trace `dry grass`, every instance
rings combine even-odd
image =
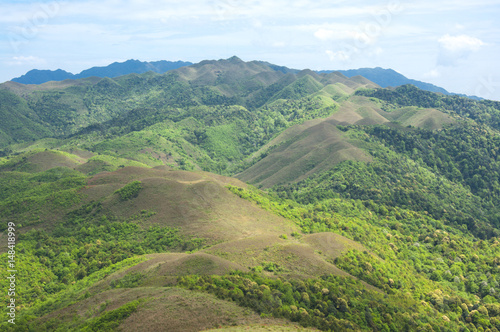
[[[222,327],[224,328],[206,330],[204,331],[211,332],[241,332],[245,331],[256,332],[291,332],[314,331],[320,331],[314,328],[308,328],[302,327],[298,325],[259,325],[253,324],[251,325],[240,326],[228,327]]]
[[[239,179],[267,187],[301,180],[315,173],[323,171],[344,160],[358,160],[371,161],[370,157],[363,151],[350,143],[336,125],[341,121],[330,118],[322,121],[311,121],[299,127],[287,130],[274,142],[283,142],[280,146],[274,150],[266,157],[238,175]]]
[[[114,172],[97,174],[89,181],[89,185],[82,191],[88,201],[103,199],[103,209],[113,214],[126,218],[136,215],[142,210],[147,210],[157,212],[142,225],[146,227],[153,224],[180,228],[183,234],[191,235],[210,239],[214,242],[232,240],[262,234],[274,234],[289,233],[296,229],[295,224],[261,209],[254,204],[240,198],[229,191],[224,185],[230,184],[245,187],[241,181],[234,179],[203,172],[171,171],[160,168],[151,169],[134,167],[126,167]],[[136,198],[124,202],[112,193],[127,183],[136,180],[140,180],[143,188]]]
[[[126,319],[120,327],[121,331],[162,331],[181,332],[198,331],[225,326],[232,326],[254,324],[275,324],[284,323],[284,321],[276,319],[262,318],[249,309],[243,308],[238,306],[234,303],[217,299],[213,295],[194,292],[182,289],[168,288],[163,290],[155,296],[136,312]]]
[[[216,245],[204,250],[204,252],[216,255],[228,261],[236,262],[241,265],[250,269],[271,262],[276,264],[282,269],[277,274],[293,277],[303,278],[318,277],[325,274],[332,274],[347,277],[353,277],[336,267],[332,262],[344,252],[350,249],[356,249],[362,251],[368,250],[360,244],[334,233],[319,233],[303,236],[300,240],[290,237],[283,239],[275,235],[264,235],[227,242]],[[367,288],[379,290],[369,285],[364,284]]]
[[[40,318],[38,322],[43,323],[51,319],[56,318],[64,323],[74,320],[87,320],[98,316],[105,312],[116,309],[132,301],[140,299],[147,299],[144,303],[140,304],[136,311],[119,326],[119,331],[158,331],[181,332],[198,331],[225,326],[252,325],[261,326],[277,324],[285,325],[287,321],[279,319],[262,318],[249,309],[243,308],[232,302],[217,299],[214,295],[196,292],[178,288],[156,287],[138,287],[140,288],[118,289],[109,290],[98,294]]]
[[[103,291],[109,288],[112,283],[123,278],[127,274],[141,273],[144,276],[141,282],[141,286],[148,287],[157,287],[176,284],[177,277],[180,276],[196,274],[199,275],[224,275],[236,270],[247,272],[248,270],[240,264],[209,254],[200,252],[190,254],[182,253],[163,253],[146,255],[149,259],[125,270],[116,272],[92,286],[89,291],[93,294]]]

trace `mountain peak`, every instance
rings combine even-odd
[[[227,61],[233,63],[240,63],[244,62],[244,61],[240,59],[240,58],[236,56],[233,56],[229,58],[228,57]]]

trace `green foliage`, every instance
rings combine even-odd
[[[488,100],[483,100],[479,101],[454,95],[450,96],[442,95],[419,89],[411,85],[403,85],[394,90],[382,89],[371,90],[367,89],[357,91],[355,95],[359,95],[377,98],[388,103],[387,108],[391,108],[390,105],[405,106],[415,106],[429,108],[435,108],[454,113],[458,115],[472,119],[478,123],[490,126],[496,129],[500,129],[500,102]]]
[[[466,315],[449,303],[464,303],[468,305],[481,298],[481,303],[500,302],[500,297],[496,290],[500,250],[498,238],[480,241],[469,233],[450,226],[427,215],[396,207],[380,205],[372,201],[338,199],[324,199],[320,202],[306,205],[279,198],[274,194],[265,194],[255,189],[247,190],[235,187],[228,188],[241,197],[254,202],[263,208],[294,221],[301,227],[304,233],[332,231],[363,244],[371,251],[362,252],[352,248],[332,262],[345,271],[377,287],[388,294],[392,294],[402,299],[411,297],[416,300],[422,300],[443,315],[458,318],[463,325],[469,322]],[[476,327],[488,325],[497,318],[494,314],[485,320],[475,322]]]
[[[388,331],[417,330],[429,327],[438,329],[445,323],[441,318],[442,314],[428,307],[418,306],[416,301],[407,297],[386,296],[382,294],[364,289],[360,282],[352,279],[334,276],[326,276],[316,279],[283,281],[285,280],[267,278],[257,274],[236,272],[230,275],[222,276],[188,276],[179,278],[178,284],[189,289],[209,292],[221,298],[235,301],[241,305],[251,308],[262,315],[288,319],[299,323],[303,326],[315,327],[321,330],[328,331],[363,330],[361,331],[379,330]],[[453,322],[447,327],[456,330],[466,325],[462,323]]]
[[[314,203],[326,199],[341,197],[375,202],[379,204],[413,210],[430,214],[433,218],[447,220],[461,230],[462,224],[481,238],[487,238],[499,235],[498,225],[498,188],[497,160],[492,154],[498,149],[496,136],[486,131],[482,131],[471,125],[462,124],[436,132],[421,129],[407,130],[379,126],[371,127],[344,127],[346,134],[358,140],[373,157],[373,162],[344,161],[321,173],[317,173],[300,182],[274,188],[283,197],[292,198],[302,203]],[[476,131],[487,137],[475,135],[476,139],[471,139]],[[469,137],[470,144],[462,140],[464,136]]]
[[[87,322],[80,331],[115,331],[116,329],[122,322],[138,309],[136,308],[141,304],[141,300],[135,300],[124,305],[116,309],[104,312],[102,315]]]
[[[80,196],[77,191],[86,185],[86,177],[80,173],[69,169],[60,167],[62,168],[54,168],[44,172],[30,174],[28,173],[4,171],[0,173],[0,216],[6,220],[22,220],[21,225],[26,226],[38,223],[42,215],[53,213],[53,211],[66,211],[80,202]],[[0,224],[0,230],[4,230],[6,223]]]
[[[119,194],[120,200],[124,201],[137,197],[139,193],[142,188],[141,183],[140,181],[132,181],[120,189],[116,191],[115,190],[115,194]]]
[[[469,188],[473,194],[480,196],[484,199],[496,201],[500,196],[499,176],[497,171],[500,167],[497,157],[497,152],[500,148],[500,135],[486,128],[468,123],[461,123],[450,127],[444,128],[439,131],[432,131],[420,129],[405,130],[405,131],[380,126],[363,128],[366,132],[379,139],[386,145],[398,153],[402,153],[417,161],[421,161],[430,169],[435,169],[449,180],[458,182]]]
[[[0,117],[2,120],[0,124],[0,148],[4,148],[10,144],[25,141],[32,141],[50,135],[50,131],[46,129],[43,125],[39,123],[39,119],[35,113],[29,108],[27,102],[20,97],[4,89],[0,89]],[[7,154],[7,150],[1,150],[4,151],[0,155]]]
[[[38,320],[33,321],[36,317],[41,317],[49,313],[71,305],[90,296],[89,288],[99,281],[111,274],[117,271],[122,271],[144,260],[144,257],[134,257],[109,266],[94,273],[65,287],[59,292],[46,296],[41,296],[33,295],[31,299],[34,304],[31,306],[22,305],[24,309],[16,314],[16,323],[13,327],[11,323],[0,322],[0,327],[8,331],[53,331],[58,329],[64,331],[77,329],[76,327],[86,323],[80,319],[69,322],[65,322],[58,319],[51,319],[41,325]],[[33,279],[20,279],[27,280],[35,289],[40,287],[37,282],[45,283],[44,278],[39,278],[36,274],[37,270],[33,270],[30,275]]]
[[[324,171],[265,193],[253,188],[228,187],[234,194],[295,223],[303,233],[335,232],[357,242],[357,246],[346,244],[345,251],[334,260],[321,253],[322,257],[358,279],[328,276],[302,281],[286,275],[289,271],[274,261],[260,261],[253,274],[239,272],[223,276],[186,276],[178,279],[179,286],[207,292],[250,308],[266,317],[279,317],[323,330],[432,331],[497,331],[500,327],[500,297],[498,276],[500,271],[500,181],[498,157],[500,149],[500,103],[491,101],[477,101],[455,96],[440,96],[405,85],[394,90],[357,89],[356,96],[379,113],[396,111],[406,114],[388,126],[338,126],[347,142],[371,154],[372,162],[348,161],[331,163]],[[0,211],[1,220],[20,222],[16,249],[22,259],[17,262],[19,284],[17,302],[21,308],[17,330],[114,330],[141,305],[137,300],[109,312],[103,305],[97,317],[69,322],[39,318],[92,296],[97,282],[113,272],[141,261],[146,253],[198,250],[206,244],[206,240],[182,235],[179,229],[149,224],[154,211],[144,211],[128,219],[115,216],[99,201],[88,202],[80,193],[90,176],[127,166],[150,167],[167,165],[177,169],[210,171],[227,175],[239,173],[275,150],[270,141],[286,129],[308,120],[328,117],[339,109],[338,101],[350,98],[340,85],[333,86],[324,76],[304,73],[283,75],[266,69],[253,77],[237,70],[214,71],[214,67],[202,75],[195,67],[189,80],[180,73],[133,75],[114,79],[88,80],[61,88],[25,90],[18,95],[0,89],[0,137]],[[403,121],[423,108],[437,108],[454,119],[454,123],[434,131],[402,126]],[[129,273],[109,283],[115,289],[143,286],[147,273]],[[140,195],[141,181],[132,181],[114,193],[124,202]],[[280,242],[300,242],[306,237],[294,231],[290,236],[282,233]],[[48,149],[84,150],[85,158]],[[42,221],[53,221],[47,229],[32,228]],[[28,142],[44,137],[55,137],[32,144]],[[0,279],[0,289],[7,286],[5,277]],[[368,291],[361,280],[373,287]],[[7,261],[5,252],[0,259]],[[274,278],[263,277],[275,273]]]

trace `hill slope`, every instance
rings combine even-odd
[[[302,330],[294,324],[326,331],[498,331],[500,319],[499,261],[500,207],[500,103],[431,93],[408,85],[388,90],[359,75],[349,78],[339,72],[319,74],[310,70],[294,71],[256,61],[247,63],[236,58],[204,62],[161,74],[152,72],[101,79],[97,77],[33,85],[8,82],[0,88],[3,139],[0,160],[0,241],[16,240],[16,246],[0,248],[1,259],[16,266],[16,325],[3,321],[0,328],[8,331],[127,330],[222,330],[258,330],[264,324],[272,325],[271,330]],[[11,286],[3,268],[0,288]],[[258,189],[240,179],[265,188]]]
[[[410,125],[430,129],[439,129],[445,124],[449,124],[455,122],[450,116],[435,109],[401,109],[390,112],[383,111],[380,106],[363,97],[353,96],[341,102],[339,107],[332,115],[325,119],[317,119],[308,121],[300,126],[295,126],[286,130],[261,149],[267,152],[265,157],[238,175],[239,179],[267,187],[271,187],[278,184],[285,184],[305,179],[314,174],[328,170],[338,163],[348,160],[356,160],[366,162],[372,161],[370,155],[361,149],[361,142],[345,135],[343,131],[337,128],[338,125],[369,125],[396,124],[406,126]]]
[[[455,301],[472,311],[474,307],[460,287],[468,292],[483,292],[469,287],[467,281],[449,284],[434,279],[436,269],[426,269],[435,259],[447,258],[437,271],[444,271],[454,260],[441,251],[455,250],[466,260],[480,244],[472,244],[470,237],[426,216],[399,209],[384,210],[383,206],[370,205],[368,209],[358,202],[346,200],[325,200],[319,205],[308,206],[266,195],[234,179],[208,173],[133,167],[126,167],[87,178],[73,169],[88,162],[86,157],[53,152],[73,160],[73,164],[48,169],[50,160],[32,155],[31,160],[38,160],[39,169],[20,172],[24,161],[18,158],[3,164],[0,174],[4,190],[15,181],[17,187],[2,191],[3,206],[30,206],[24,215],[12,208],[2,210],[2,218],[18,223],[23,219],[17,247],[37,273],[20,261],[18,278],[22,293],[17,299],[22,307],[16,325],[19,330],[37,326],[37,330],[119,328],[137,330],[164,328],[166,323],[174,331],[189,330],[196,331],[221,325],[274,324],[291,324],[289,320],[320,328],[371,330],[389,323],[367,319],[363,313],[370,308],[371,316],[391,317],[392,329],[443,325],[442,315],[454,317],[454,309],[439,306],[443,292],[455,296]],[[488,246],[474,264],[476,269],[495,257],[498,246]],[[495,321],[496,306],[489,301],[476,306],[488,310],[485,322]],[[413,243],[430,233],[435,236],[426,240],[435,244],[415,251]],[[419,256],[424,267],[403,259],[410,253]],[[272,317],[264,320],[243,307],[248,307],[259,313],[272,313]],[[448,323],[454,330],[467,323],[465,319]],[[416,297],[426,299],[425,305],[408,295],[413,286]],[[164,317],[146,322],[138,317]],[[400,214],[406,215],[404,225],[397,220]],[[450,278],[463,271],[455,267]],[[413,312],[412,320],[408,320],[405,312]],[[457,243],[454,249],[443,244]],[[473,275],[479,275],[485,271],[483,267]],[[201,317],[194,320],[193,311]],[[42,218],[27,218],[32,214]]]

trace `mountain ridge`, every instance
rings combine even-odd
[[[456,95],[477,100],[481,100],[482,98],[475,96],[471,96],[449,92],[445,89],[437,86],[433,84],[412,79],[410,79],[392,69],[386,69],[379,67],[373,68],[364,68],[345,70],[340,70],[338,71],[350,78],[357,75],[362,76],[376,83],[384,88],[395,88],[399,86],[410,84],[415,86],[422,90],[449,95]],[[322,72],[331,72],[329,71],[319,71]]]
[[[107,66],[99,66],[86,69],[77,74],[73,74],[62,69],[52,70],[42,70],[34,69],[19,77],[11,79],[11,81],[24,84],[40,84],[52,81],[60,81],[68,79],[77,79],[86,78],[94,76],[101,77],[108,77],[112,78],[133,73],[141,74],[150,71],[158,73],[163,73],[170,70],[179,68],[183,66],[191,65],[194,63],[179,61],[168,61],[164,60],[148,62],[144,62],[131,59],[124,62],[115,62]]]
[[[163,60],[159,61],[145,62],[131,59],[124,62],[115,62],[107,66],[94,67],[84,70],[78,74],[73,74],[62,69],[52,70],[44,70],[34,69],[19,77],[13,78],[12,81],[24,84],[40,84],[51,81],[60,81],[68,79],[74,79],[85,78],[94,76],[99,77],[108,77],[112,78],[133,73],[140,74],[149,71],[162,74],[170,70],[177,69],[186,66],[195,65],[191,62],[175,61],[176,62]],[[372,68],[364,68],[344,70],[318,70],[317,73],[329,73],[336,72],[341,73],[349,78],[356,76],[362,76],[379,85],[384,88],[391,87],[397,87],[402,85],[411,84],[423,90],[440,93],[447,95],[457,95],[474,99],[481,100],[482,98],[475,96],[469,96],[462,94],[450,93],[445,89],[432,84],[408,78],[392,69],[386,69],[379,67]],[[296,74],[302,70],[277,65],[264,61],[253,61],[253,62],[262,64],[285,74],[290,73]],[[235,56],[227,60],[235,62],[242,60]],[[204,64],[216,62],[216,60],[205,60],[199,63]]]

